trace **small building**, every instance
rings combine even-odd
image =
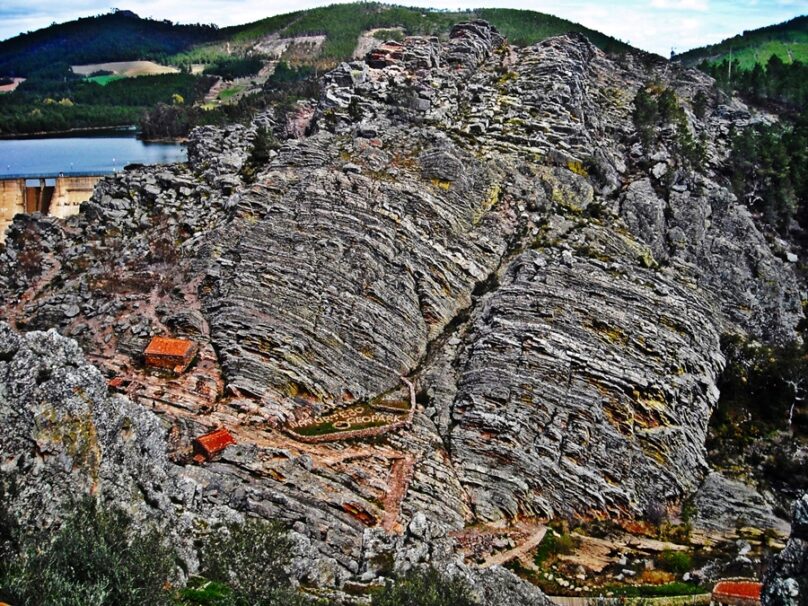
[[[194,454],[193,459],[195,463],[200,464],[211,460],[231,445],[235,445],[236,441],[227,429],[223,427],[211,432],[203,435],[193,440],[193,450]]]
[[[177,373],[183,373],[190,365],[197,353],[197,345],[193,341],[159,336],[155,336],[144,351],[145,362],[148,366],[169,369]]]
[[[748,579],[728,579],[720,581],[713,587],[711,603],[714,606],[760,606],[761,602],[761,597],[762,583]]]

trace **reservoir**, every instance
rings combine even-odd
[[[145,142],[137,139],[134,131],[101,131],[88,134],[52,137],[0,139],[0,243],[4,242],[6,230],[17,214],[36,213],[64,218],[78,213],[82,203],[90,199],[96,184],[102,176],[122,170],[127,164],[161,164],[183,162],[187,159],[185,146],[172,142]]]
[[[0,178],[12,176],[32,176],[79,173],[106,174],[118,171],[128,164],[134,163],[147,164],[162,164],[186,161],[186,150],[182,144],[171,142],[145,142],[137,138],[133,131],[100,131],[96,133],[85,133],[56,137],[0,139]]]

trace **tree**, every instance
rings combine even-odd
[[[382,590],[374,595],[371,602],[372,606],[475,606],[479,603],[472,598],[470,585],[462,579],[457,577],[448,578],[443,576],[432,567],[425,570],[414,571],[398,579],[395,583],[389,581]]]
[[[290,563],[292,544],[285,530],[279,523],[256,519],[249,519],[242,524],[229,525],[225,532],[211,534],[204,543],[200,552],[201,564],[201,573],[206,579],[227,585],[231,591],[224,604],[235,606],[294,606],[306,603],[304,599],[296,594],[292,588],[285,567]]]
[[[632,115],[635,126],[639,132],[642,143],[644,147],[648,147],[652,143],[654,134],[654,128],[659,117],[659,110],[656,100],[649,93],[644,86],[638,90],[634,100],[635,108]]]
[[[699,90],[694,97],[693,102],[693,110],[696,117],[703,120],[705,116],[708,105],[708,99],[706,94],[701,90]]]
[[[144,604],[169,606],[172,602],[169,589],[176,576],[176,559],[174,551],[168,547],[155,529],[139,530],[122,510],[102,508],[94,499],[87,497],[79,502],[58,530],[39,536],[29,536],[22,543],[22,550],[2,571],[0,587],[3,597],[17,606],[74,606],[140,606]]]

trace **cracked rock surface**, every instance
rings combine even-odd
[[[103,180],[80,214],[64,221],[34,215],[16,217],[0,255],[0,316],[5,320],[0,355],[0,417],[20,435],[2,444],[3,470],[30,479],[13,507],[35,525],[52,523],[59,505],[75,493],[94,492],[167,524],[189,545],[194,535],[244,514],[284,519],[292,527],[299,551],[292,574],[301,584],[341,589],[346,582],[373,583],[396,571],[429,562],[474,580],[488,603],[544,603],[540,593],[503,568],[479,569],[465,562],[451,533],[478,524],[560,516],[638,517],[650,503],[676,505],[695,492],[708,472],[703,443],[724,361],[718,339],[729,331],[771,342],[790,340],[803,316],[797,280],[721,181],[718,170],[727,150],[729,132],[763,119],[734,99],[713,96],[703,120],[692,114],[691,100],[713,82],[697,72],[633,57],[610,58],[578,35],[553,38],[528,48],[511,47],[486,22],[457,25],[447,42],[411,37],[382,61],[345,63],[324,76],[321,98],[312,102],[306,138],[288,139],[247,180],[245,168],[258,124],[278,128],[270,112],[249,126],[196,129],[185,165],[137,168]],[[385,397],[407,398],[401,376],[414,380],[418,403],[411,426],[370,439],[307,445],[284,431],[289,422]],[[631,119],[633,94],[653,77],[676,91],[694,135],[707,140],[707,159],[700,173],[684,169],[664,131],[654,149],[643,149]],[[185,376],[170,377],[143,369],[142,349],[157,333],[193,338],[200,346],[200,356]],[[239,444],[204,466],[188,465],[186,454],[194,437],[224,424]],[[126,396],[109,396],[103,382],[114,375],[133,380]]]

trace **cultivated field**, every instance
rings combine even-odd
[[[99,71],[107,71],[119,76],[130,77],[171,73],[177,73],[180,71],[176,67],[166,66],[150,61],[128,61],[124,62],[114,62],[71,66],[74,73],[77,74],[87,76]]]
[[[5,93],[12,92],[18,87],[21,82],[25,81],[25,78],[14,78],[12,83],[0,86],[0,93]]]

